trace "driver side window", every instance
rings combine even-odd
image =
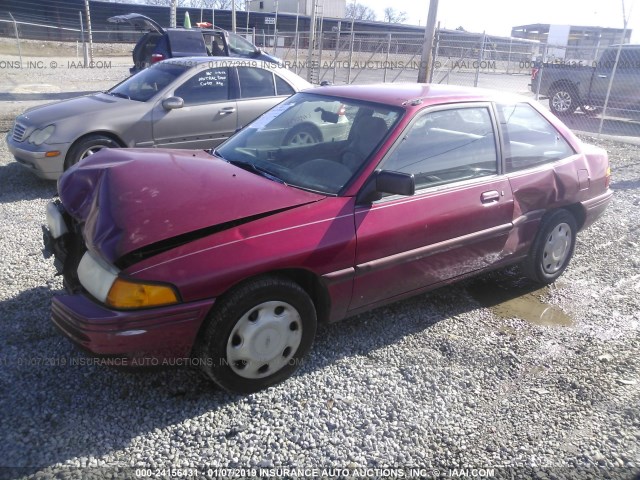
[[[225,101],[229,99],[229,89],[228,68],[209,68],[201,71],[197,73],[175,90],[174,95],[183,99],[185,106],[208,104],[214,102]]]
[[[488,107],[470,107],[429,112],[417,117],[401,138],[400,142],[382,165],[385,170],[414,174],[417,189],[485,176],[497,174],[497,154],[494,129]]]

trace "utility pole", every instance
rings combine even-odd
[[[421,57],[420,68],[418,75],[418,83],[426,83],[433,66],[432,49],[435,32],[438,4],[438,0],[430,0],[429,8],[423,44],[423,48]]]
[[[170,27],[172,28],[176,28],[177,22],[177,0],[171,0],[170,9]]]

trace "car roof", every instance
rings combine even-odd
[[[329,86],[315,88],[312,93],[343,97],[386,104],[406,108],[455,102],[488,101],[528,101],[526,97],[481,88],[433,84],[405,83]]]
[[[191,57],[182,57],[170,58],[156,64],[156,65],[169,64],[182,64],[191,68],[203,68],[220,66],[221,67],[257,67],[272,71],[294,84],[297,90],[304,90],[314,86],[308,82],[303,78],[284,67],[269,61],[250,58],[221,56],[217,57],[213,56],[193,56]]]

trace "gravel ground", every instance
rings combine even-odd
[[[616,196],[605,217],[579,236],[576,254],[566,274],[552,287],[533,294],[539,305],[562,310],[571,321],[556,325],[525,320],[503,308],[487,307],[474,291],[503,291],[513,298],[532,290],[515,269],[474,279],[321,328],[312,354],[295,377],[267,391],[244,397],[233,396],[217,390],[194,370],[186,367],[130,373],[93,364],[55,331],[49,319],[50,299],[63,288],[50,260],[42,259],[40,226],[44,221],[44,206],[55,194],[55,184],[36,179],[11,159],[4,141],[0,141],[0,319],[0,467],[0,478],[45,477],[66,473],[71,477],[136,476],[135,468],[197,468],[201,476],[208,467],[255,468],[351,468],[420,467],[439,470],[441,476],[491,476],[513,478],[633,478],[640,470],[640,312],[640,146],[592,140],[609,150]],[[92,71],[80,71],[72,82],[80,90],[86,87]],[[0,128],[23,103],[14,103],[9,110],[3,101]],[[17,86],[33,73],[22,70],[9,79]],[[100,80],[113,83],[119,72],[110,69]],[[39,80],[53,85],[62,81],[53,75]],[[422,470],[421,477],[439,477],[435,472]],[[368,475],[385,476],[383,470],[367,470]]]

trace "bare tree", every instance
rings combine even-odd
[[[384,21],[390,23],[401,23],[405,21],[407,17],[407,13],[405,12],[398,11],[390,7],[384,8]]]
[[[365,5],[358,3],[355,0],[350,3],[346,5],[345,18],[352,18],[356,20],[363,20],[372,21],[376,20],[376,15],[373,9]]]

